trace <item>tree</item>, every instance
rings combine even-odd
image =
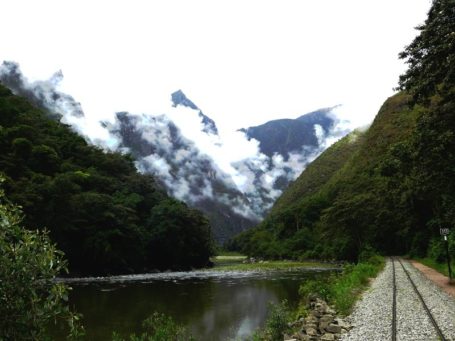
[[[417,27],[420,33],[404,51],[400,53],[399,57],[405,60],[409,67],[405,73],[400,76],[399,85],[399,89],[408,91],[413,95],[415,103],[424,102],[428,102],[430,97],[437,94],[443,97],[447,97],[450,93],[454,94],[455,76],[455,0],[434,0],[429,12],[428,17],[424,24]]]
[[[153,178],[138,172],[131,156],[108,152],[89,144],[67,126],[55,120],[55,116],[33,106],[25,99],[14,95],[0,84],[0,170],[5,176],[5,190],[10,200],[21,206],[25,216],[21,224],[28,229],[47,227],[50,237],[65,254],[72,275],[99,275],[141,272],[157,268],[156,258],[147,256],[152,253],[158,257],[162,254],[151,249],[154,236],[168,246],[166,250],[167,260],[162,262],[166,269],[179,269],[207,265],[212,251],[210,227],[203,216],[169,197]]]
[[[57,250],[54,244],[50,241],[46,232],[33,231],[27,230],[21,226],[22,214],[19,208],[11,204],[5,196],[3,191],[0,187],[0,327],[0,340],[39,340],[44,338],[48,324],[58,318],[66,318],[70,325],[70,336],[75,337],[80,336],[82,331],[78,324],[79,316],[71,312],[66,304],[69,288],[62,283],[57,283],[53,280],[60,273],[66,270],[66,263],[63,258],[63,253]],[[0,176],[0,183],[4,180]]]
[[[197,210],[190,209],[183,203],[168,199],[162,201],[151,210],[149,225],[150,237],[150,242],[148,247],[149,255],[149,263],[154,265],[160,269],[165,269],[170,267],[174,264],[178,264],[180,268],[185,269],[193,267],[201,267],[209,265],[209,258],[213,253],[213,247],[210,224],[206,218]]]
[[[455,0],[433,0],[427,19],[424,24],[416,28],[421,32],[408,47],[400,54],[400,58],[405,59],[410,68],[400,77],[399,85],[400,89],[409,91],[413,96],[414,104],[422,104],[422,113],[418,118],[416,127],[410,143],[411,157],[404,160],[400,157],[401,170],[410,169],[403,174],[408,173],[401,182],[408,183],[413,192],[411,196],[416,225],[421,227],[414,237],[411,252],[423,255],[428,251],[431,257],[432,246],[428,247],[430,237],[439,239],[439,227],[453,227],[455,215],[455,170],[453,166],[455,162],[455,100],[455,32]]]

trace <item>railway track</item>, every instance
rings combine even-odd
[[[396,268],[396,262],[401,266],[414,291],[419,299],[426,314],[431,323],[438,338],[442,341],[449,341],[444,335],[437,323],[432,313],[428,307],[423,297],[419,291],[409,272],[405,267],[400,259],[391,257],[392,265],[393,277],[393,282],[392,289],[393,287],[392,318],[392,341],[396,341],[398,333],[397,324],[397,291]]]

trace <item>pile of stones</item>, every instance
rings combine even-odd
[[[348,322],[337,316],[336,311],[332,308],[323,300],[316,297],[313,297],[309,299],[308,307],[310,312],[308,316],[290,324],[291,329],[298,331],[290,335],[285,335],[283,340],[290,341],[332,341],[341,339],[341,335],[349,331],[352,327]]]

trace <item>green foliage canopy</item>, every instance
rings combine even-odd
[[[258,256],[273,258],[278,257],[296,257],[337,258],[357,260],[364,250],[371,247],[385,254],[409,254],[420,257],[428,255],[435,259],[443,259],[439,228],[451,228],[453,232],[449,237],[450,251],[455,257],[454,241],[455,237],[455,92],[455,0],[434,0],[425,23],[417,29],[421,32],[400,56],[409,64],[409,69],[400,78],[399,87],[405,91],[390,98],[385,102],[371,126],[357,144],[347,148],[346,139],[340,141],[326,151],[305,170],[283,195],[264,222],[254,229],[240,235],[231,244],[249,254],[259,250]],[[299,241],[300,236],[304,236],[306,243]]]
[[[69,288],[63,284],[54,282],[55,277],[67,269],[62,252],[57,250],[55,244],[51,242],[45,231],[27,230],[21,225],[22,213],[18,207],[11,204],[4,195],[4,191],[0,187],[0,327],[0,340],[43,340],[46,335],[46,327],[55,320],[63,318],[69,321],[70,327],[70,336],[76,337],[81,335],[82,331],[77,323],[79,316],[71,312],[66,304]],[[0,184],[4,179],[0,177]]]
[[[23,98],[14,95],[0,84],[0,171],[6,175],[5,189],[11,201],[22,206],[25,214],[24,225],[30,227],[48,228],[52,239],[65,254],[69,262],[69,268],[73,274],[108,274],[170,269],[184,269],[206,266],[213,251],[210,224],[200,212],[189,208],[183,203],[169,197],[155,182],[153,177],[138,173],[131,158],[127,155],[104,151],[87,143],[83,138],[45,112],[36,108]]]
[[[439,94],[445,96],[450,94],[454,96],[455,76],[455,0],[434,0],[426,20],[424,24],[417,27],[420,32],[410,45],[400,54],[400,58],[404,59],[410,68],[400,77],[399,89],[408,91],[413,94],[415,102],[427,102],[432,95]]]

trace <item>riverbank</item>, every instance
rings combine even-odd
[[[155,281],[189,280],[194,279],[227,278],[242,278],[251,276],[255,274],[260,275],[261,273],[287,271],[294,271],[301,270],[307,272],[341,271],[341,267],[325,263],[302,262],[284,261],[270,261],[272,262],[255,263],[253,264],[243,263],[224,265],[220,265],[205,269],[188,271],[169,271],[127,275],[105,276],[71,277],[60,277],[55,279],[56,282],[71,284],[98,283],[136,283],[134,282],[145,283]]]
[[[86,330],[88,340],[109,340],[114,330],[127,341],[131,333],[143,333],[141,322],[156,312],[172,318],[176,324],[184,327],[197,341],[226,340],[246,340],[255,330],[264,326],[271,302],[275,304],[286,300],[289,304],[290,309],[295,310],[299,301],[298,289],[301,283],[315,278],[330,277],[331,270],[324,269],[312,270],[308,268],[290,268],[292,269],[247,271],[201,271],[164,273],[100,279],[94,281],[71,283],[72,289],[68,303],[84,316],[83,323]]]
[[[319,261],[301,261],[281,260],[275,261],[259,260],[240,255],[222,255],[211,258],[214,265],[214,268],[206,269],[209,271],[260,271],[281,270],[302,268],[313,269],[335,269],[333,270],[341,269],[340,265],[336,263],[331,263]]]
[[[212,258],[213,267],[196,270],[184,271],[170,271],[120,275],[105,276],[67,277],[62,277],[56,278],[55,282],[72,283],[116,283],[145,282],[155,280],[172,280],[229,277],[236,278],[249,276],[249,273],[256,273],[274,271],[289,271],[301,269],[307,271],[341,271],[342,268],[337,264],[312,261],[301,262],[284,260],[276,261],[253,261],[245,256],[236,255],[232,256],[217,256]]]
[[[286,340],[336,340],[340,339],[343,333],[347,333],[351,328],[351,324],[345,320],[345,317],[351,313],[354,305],[370,285],[372,281],[384,267],[384,260],[382,257],[374,256],[367,261],[356,265],[351,265],[345,266],[343,273],[336,275],[322,281],[314,280],[307,281],[302,284],[299,291],[302,298],[302,302],[297,313],[296,319],[289,323],[290,328],[282,331]]]

